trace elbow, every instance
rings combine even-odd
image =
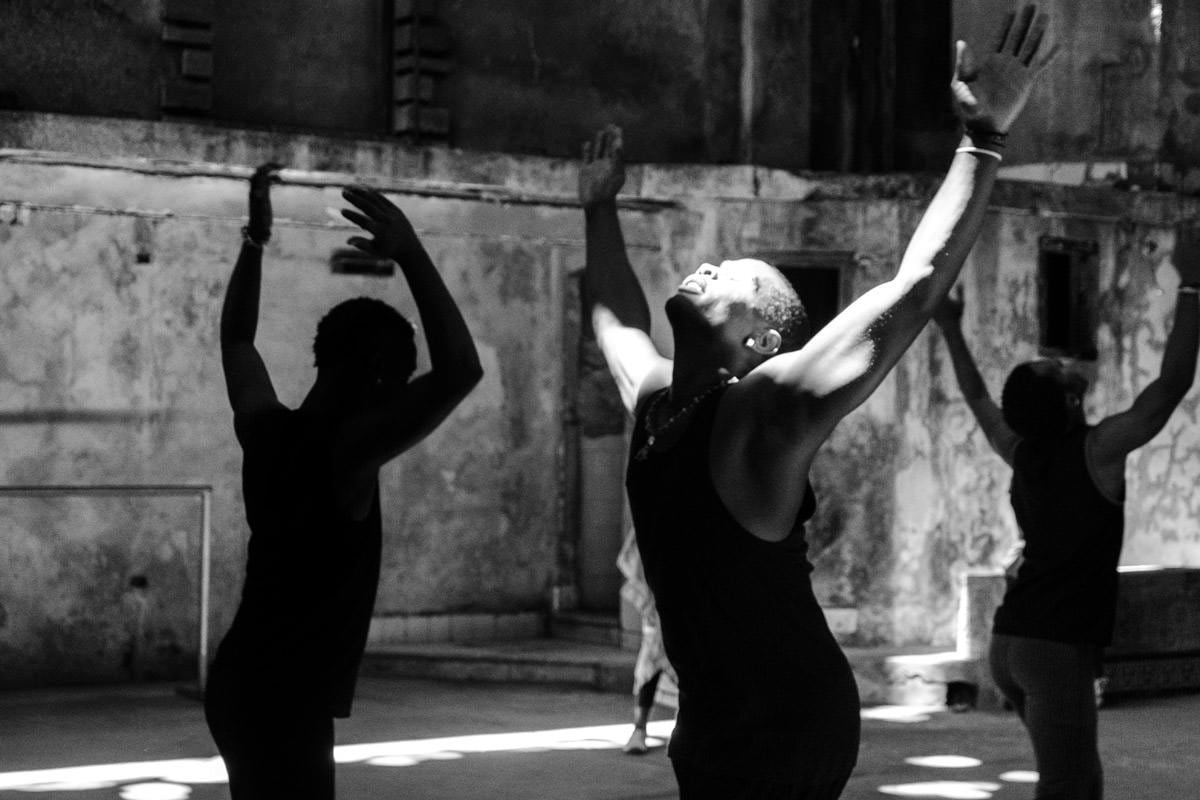
[[[476,359],[461,365],[447,374],[442,381],[443,389],[447,396],[456,404],[466,398],[480,382],[484,375],[484,370]]]

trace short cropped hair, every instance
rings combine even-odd
[[[1034,362],[1025,362],[1014,368],[1006,380],[1002,394],[1001,403],[1004,420],[1013,431],[1023,438],[1050,438],[1061,435],[1067,431],[1070,425],[1070,412],[1066,391],[1061,381],[1050,375],[1037,372],[1034,368]]]
[[[759,297],[758,312],[763,319],[781,335],[780,353],[797,350],[806,343],[808,336],[808,320],[806,311],[796,290],[781,272],[772,267],[776,274],[776,280],[759,282]]]
[[[342,302],[330,310],[318,324],[313,346],[316,367],[320,369],[329,367],[348,370],[352,373],[365,373],[369,369],[371,356],[381,352],[385,353],[396,369],[406,379],[415,371],[416,363],[415,331],[411,323],[399,312],[386,303],[372,298],[360,297]]]

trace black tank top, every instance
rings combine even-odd
[[[679,711],[668,755],[706,771],[745,775],[803,785],[821,783],[848,772],[856,759],[860,723],[857,689],[847,661],[833,637],[813,593],[803,525],[815,510],[815,498],[809,488],[791,536],[779,543],[764,542],[740,526],[719,500],[709,472],[709,444],[714,415],[724,391],[719,389],[697,406],[681,438],[669,449],[629,460],[626,480],[632,515],[647,582],[655,595],[666,652],[677,673],[680,692]],[[638,415],[630,450],[636,454],[646,442],[646,402]]]
[[[1010,494],[1014,512],[1024,540],[1023,559],[993,622],[996,633],[1072,643],[1110,644],[1117,596],[1117,566],[1122,546],[1124,517],[1122,504],[1106,497],[1097,487],[1086,462],[1085,443],[1090,427],[1083,426],[1064,437],[1045,440],[1022,439],[1015,450]]]
[[[263,415],[241,436],[244,450],[243,487],[250,537],[243,595],[233,624],[218,652],[219,666],[245,690],[325,706],[333,717],[349,716],[360,661],[366,644],[380,571],[381,523],[378,487],[366,517],[354,521],[338,511],[333,498],[329,429],[299,411],[281,409]]]

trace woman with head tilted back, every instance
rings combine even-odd
[[[221,318],[221,349],[235,432],[244,452],[243,491],[250,534],[245,582],[235,620],[219,647],[205,690],[206,720],[227,768],[233,800],[334,797],[333,718],[349,716],[359,663],[364,650],[380,571],[381,528],[378,469],[432,432],[468,394],[482,375],[474,344],[462,316],[404,214],[378,192],[360,187],[347,188],[342,196],[356,208],[341,212],[374,238],[352,237],[349,243],[376,256],[395,260],[404,274],[426,332],[432,370],[409,380],[417,365],[413,325],[382,301],[359,297],[336,306],[319,322],[313,347],[318,377],[298,409],[281,405],[255,344],[263,246],[270,237],[272,217],[269,190],[277,168],[266,164],[251,179],[249,223],[227,292]]]
[[[1016,709],[1031,736],[1039,775],[1037,798],[1097,800],[1102,796],[1102,771],[1097,744],[1097,718],[1094,685],[1102,648],[1111,641],[1117,593],[1117,568],[1124,532],[1125,457],[1159,433],[1192,384],[1197,361],[1200,277],[1200,230],[1186,225],[1178,230],[1174,261],[1181,279],[1174,323],[1167,341],[1159,377],[1142,390],[1129,409],[1088,425],[1081,404],[1088,382],[1060,361],[1045,358],[1017,365],[1006,379],[999,408],[992,401],[968,350],[961,329],[962,297],[948,297],[934,316],[947,341],[959,387],[993,448],[1013,469],[1010,499],[1024,543],[1021,558],[995,616],[989,658],[994,680]]]
[[[813,594],[804,528],[816,505],[807,477],[815,453],[841,419],[869,396],[912,343],[952,285],[981,226],[1005,134],[1024,105],[1043,60],[1038,58],[1046,20],[1029,6],[1017,17],[1010,15],[991,51],[975,62],[962,42],[951,88],[966,132],[945,179],[914,233],[895,277],[867,292],[805,343],[803,306],[785,277],[774,267],[752,257],[705,264],[684,278],[665,306],[674,341],[673,360],[660,355],[650,337],[648,304],[624,250],[615,201],[624,179],[620,130],[608,128],[586,147],[578,187],[586,218],[585,313],[635,423],[626,482],[643,567],[658,608],[666,653],[678,676],[679,710],[669,749],[682,800],[756,798],[838,798],[857,759],[859,711],[855,680]]]

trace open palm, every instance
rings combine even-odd
[[[1041,58],[1037,56],[1046,32],[1047,16],[1036,12],[1036,7],[1032,4],[1024,7],[1019,15],[1008,13],[994,46],[978,61],[964,41],[957,42],[956,62],[951,87],[957,112],[968,128],[1003,133],[1007,132],[1027,101],[1036,77],[1055,56],[1054,48]]]

